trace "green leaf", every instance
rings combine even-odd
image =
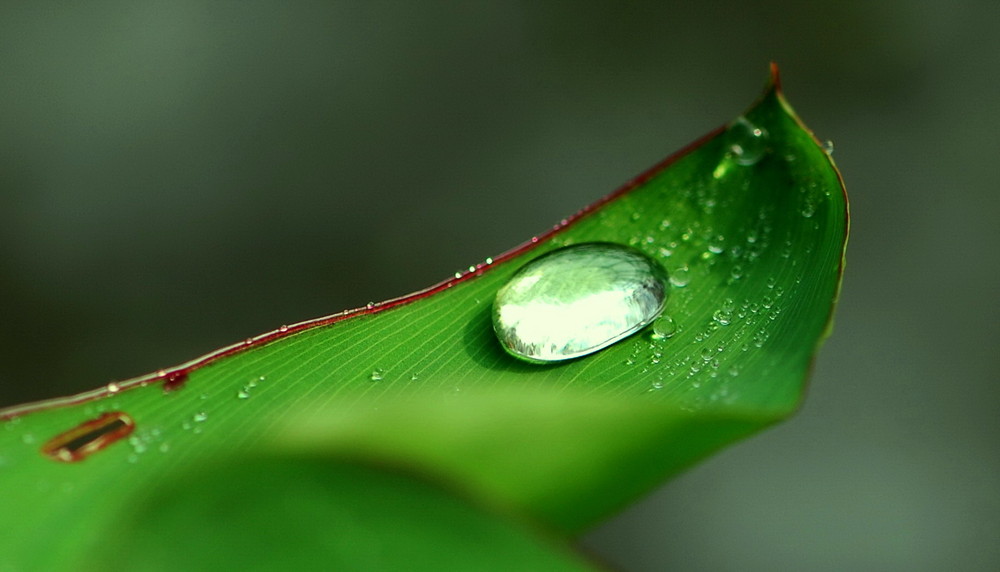
[[[310,457],[282,456],[259,456],[212,463],[200,470],[176,475],[133,508],[87,560],[86,569],[143,571],[208,570],[592,570],[563,543],[553,540],[525,525],[478,508],[429,481],[397,471]]]
[[[68,569],[116,531],[121,517],[175,474],[191,471],[220,456],[252,455],[262,451],[297,451],[311,458],[362,457],[432,475],[481,498],[559,530],[576,533],[605,517],[662,480],[726,444],[789,416],[799,404],[813,355],[828,332],[841,278],[848,223],[846,194],[832,160],[794,114],[780,92],[775,72],[762,98],[743,115],[548,233],[442,284],[411,296],[264,334],[168,371],[113,385],[90,394],[7,410],[4,430],[0,430],[0,490],[9,492],[0,521],[9,534],[0,541],[0,568]],[[588,356],[551,365],[528,364],[507,355],[493,335],[490,307],[497,291],[524,263],[556,248],[595,240],[630,245],[664,264],[672,285],[665,312],[671,319]],[[103,417],[109,439],[134,421],[133,433],[71,463],[40,454],[46,441],[110,411],[127,415]],[[93,437],[67,435],[82,443]]]

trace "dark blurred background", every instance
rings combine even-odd
[[[853,230],[836,333],[818,356],[807,402],[796,418],[705,462],[584,539],[585,546],[622,570],[996,570],[1000,565],[1000,423],[998,413],[998,261],[997,135],[1000,131],[1000,4],[993,2],[786,2],[430,3],[224,2],[171,0],[73,3],[4,2],[0,16],[0,406],[74,392],[178,363],[267,329],[417,290],[538,233],[705,132],[736,117],[760,93],[770,59],[781,64],[786,94],[820,139],[831,139],[852,198]]]

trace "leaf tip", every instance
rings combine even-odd
[[[769,63],[769,69],[770,75],[767,88],[768,91],[772,90],[776,92],[781,92],[782,90],[779,66],[774,60]]]

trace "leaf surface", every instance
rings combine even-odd
[[[316,457],[359,458],[409,467],[560,531],[579,533],[664,479],[726,444],[789,416],[799,404],[813,355],[829,331],[842,273],[848,223],[846,194],[834,163],[784,101],[775,72],[763,96],[743,115],[547,233],[432,288],[411,296],[266,333],[171,370],[111,385],[89,394],[6,410],[0,437],[0,489],[9,493],[0,521],[13,533],[0,541],[0,568],[69,568],[106,538],[173,473],[195,470],[219,457],[289,450]],[[501,350],[491,327],[491,304],[497,291],[521,265],[552,249],[594,240],[629,245],[658,260],[670,274],[671,287],[665,313],[671,320],[644,331],[589,356],[552,365],[522,363]],[[47,441],[112,411],[135,423],[130,434],[72,463],[41,453]]]
[[[593,569],[572,553],[564,541],[558,541],[502,515],[496,515],[426,480],[404,472],[319,457],[284,456],[238,457],[208,464],[198,471],[186,472],[166,481],[152,495],[130,511],[130,517],[88,557],[86,569],[171,570],[521,570],[583,571]]]

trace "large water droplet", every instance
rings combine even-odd
[[[659,316],[664,307],[668,292],[668,274],[657,262],[635,249],[613,243],[583,243],[551,251],[526,264],[498,291],[493,308],[494,330],[504,349],[515,357],[537,363],[560,361],[583,356],[600,350],[640,330]]]

